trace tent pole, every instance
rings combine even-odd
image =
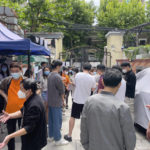
[[[49,56],[49,67],[51,64],[51,56]]]
[[[31,68],[30,61],[30,49],[28,52],[28,72],[29,70],[28,74],[28,78],[30,78],[30,72]]]

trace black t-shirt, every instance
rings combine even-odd
[[[126,97],[133,98],[135,97],[135,93],[136,81],[136,77],[133,71],[128,71],[130,72],[127,72],[125,76],[126,84]]]

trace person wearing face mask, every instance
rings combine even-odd
[[[11,76],[8,77],[2,80],[0,84],[0,95],[1,95],[5,98],[7,102],[6,109],[5,111],[8,113],[13,113],[21,109],[22,108],[25,101],[25,97],[24,99],[20,99],[17,94],[20,89],[20,83],[25,77],[22,76],[22,69],[20,65],[17,64],[19,63],[12,63],[10,66],[10,68]],[[7,123],[8,134],[10,134],[16,131],[16,127],[17,119],[10,119]],[[15,139],[11,139],[8,144],[8,150],[15,150]]]
[[[47,91],[47,87],[48,77],[50,73],[50,71],[48,67],[44,67],[46,68],[43,68],[43,77],[41,79],[41,89],[42,93],[41,94],[44,101],[46,113],[47,124],[48,122],[48,98],[47,93],[48,95]]]
[[[4,62],[1,66],[0,79],[0,81],[5,78],[9,76],[10,75],[8,65],[5,63]]]
[[[123,102],[116,98],[115,95],[117,92],[121,84],[122,76],[121,72],[115,69],[109,69],[104,73],[103,80],[104,84],[104,88],[101,92],[100,94],[97,94],[93,96],[89,97],[84,106],[81,121],[81,142],[85,150],[99,150],[97,149],[104,150],[134,150],[136,142],[136,138],[134,128],[134,126],[128,106]]]
[[[10,140],[16,137],[21,136],[22,146],[21,150],[41,150],[47,143],[47,132],[46,121],[44,104],[43,103],[40,96],[36,93],[37,89],[37,83],[31,79],[23,79],[20,84],[20,89],[17,94],[20,101],[26,99],[26,100],[23,107],[19,110],[16,112],[12,113],[8,113],[4,111],[3,110],[3,114],[0,118],[0,122],[2,122],[4,123],[10,120],[11,119],[22,118],[22,127],[21,129],[17,131],[12,133],[5,137],[4,141],[1,143],[0,144],[0,149],[4,148]]]
[[[40,80],[43,75],[43,68],[47,67],[48,64],[45,62],[41,62],[41,65],[39,70],[36,74],[36,79],[40,81]]]
[[[122,70],[125,76],[126,84],[126,97],[130,99],[133,99],[135,96],[135,91],[136,81],[136,77],[133,71],[132,70],[131,66],[129,62],[125,62],[121,64]]]

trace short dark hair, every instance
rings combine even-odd
[[[68,70],[67,67],[63,66],[63,69],[61,70],[66,71]]]
[[[57,66],[62,66],[63,62],[62,64],[62,61],[58,60],[54,60],[51,65],[52,71],[54,68],[55,70]]]
[[[73,70],[76,74],[77,72],[78,74],[79,70],[78,68],[74,68]]]
[[[92,67],[93,66],[89,63],[85,63],[83,66],[83,69],[86,70],[90,71]]]
[[[106,68],[105,65],[101,64],[100,64],[98,65],[97,66],[97,70],[101,70],[101,71],[105,72]]]
[[[92,67],[90,71],[93,72],[94,72],[95,69],[93,68]]]
[[[121,67],[131,67],[130,63],[128,62],[123,62],[121,65]]]
[[[13,68],[20,68],[18,69],[22,70],[21,66],[16,62],[14,62],[10,64],[10,69]]]
[[[115,65],[111,68],[114,69],[116,69],[120,71],[122,74],[122,69],[119,65]]]
[[[30,90],[31,89],[33,93],[34,94],[35,94],[38,88],[37,81],[35,81],[29,78],[25,79],[24,78],[21,82],[22,85],[23,83],[23,88],[26,90]]]
[[[43,66],[43,65],[48,63],[44,62],[41,62],[41,66]]]
[[[108,87],[115,87],[120,83],[122,79],[122,75],[121,72],[116,69],[110,69],[106,70],[106,72],[104,73],[103,82],[104,80],[104,85]]]

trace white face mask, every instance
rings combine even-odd
[[[21,74],[21,72],[17,72],[19,73],[11,73],[11,76],[16,80],[20,78]]]
[[[18,94],[19,99],[25,99],[26,98],[26,94],[20,90],[19,90],[17,94]]]
[[[121,70],[124,72],[122,73],[127,73],[127,70],[125,69]]]

